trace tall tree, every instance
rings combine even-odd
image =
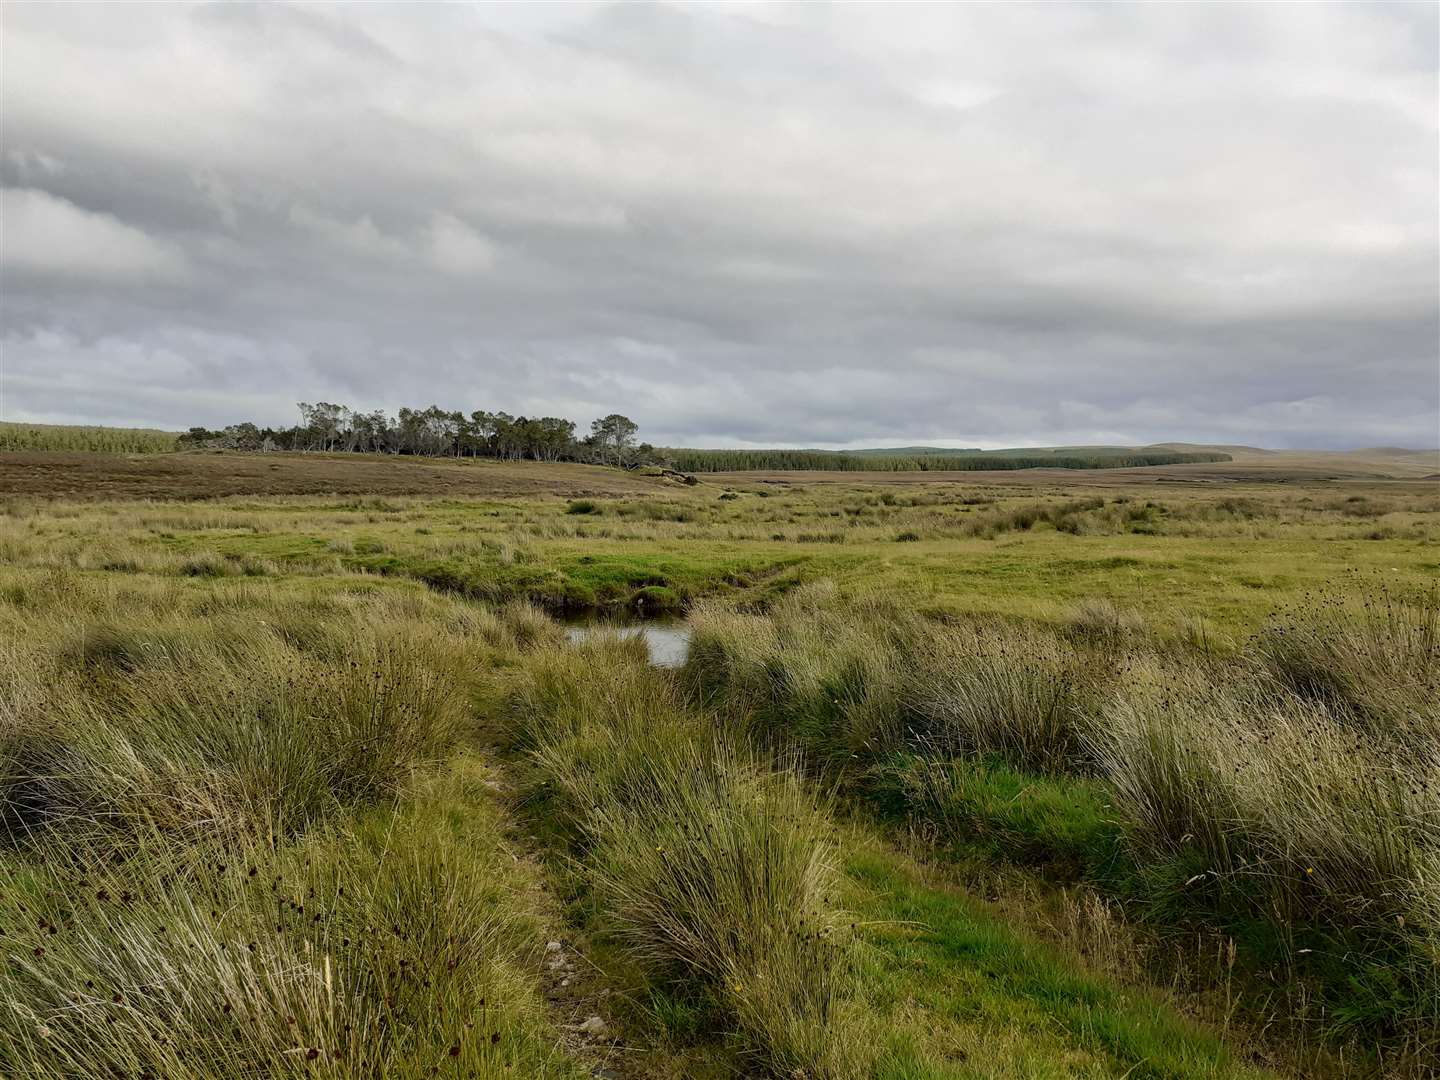
[[[624,464],[630,455],[639,426],[622,414],[611,414],[605,417],[592,422],[591,431],[591,439],[602,461],[617,465]]]

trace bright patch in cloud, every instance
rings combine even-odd
[[[7,187],[0,191],[0,266],[19,273],[80,279],[105,279],[117,282],[178,278],[184,272],[185,260],[180,251],[109,215],[86,210],[41,190]]]

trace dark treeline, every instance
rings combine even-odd
[[[299,403],[300,423],[288,428],[264,428],[244,422],[217,431],[195,426],[179,439],[179,447],[256,451],[272,450],[341,453],[378,453],[448,457],[486,457],[507,460],[574,461],[630,467],[653,464],[688,473],[758,470],[874,471],[878,472],[1012,470],[1034,468],[1095,469],[1229,461],[1227,453],[1102,449],[1056,453],[1031,453],[967,451],[930,454],[781,450],[721,450],[663,449],[636,442],[637,424],[617,413],[594,421],[586,435],[577,435],[575,422],[559,417],[530,418],[499,412],[401,408],[393,418],[383,410],[365,412],[326,402]]]
[[[877,471],[881,472],[1010,470],[1036,468],[1095,469],[1231,461],[1231,455],[1215,452],[1174,452],[1152,451],[1132,452],[1098,451],[1091,453],[1017,455],[1007,452],[888,456],[818,451],[756,450],[668,450],[667,454],[671,467],[688,473],[759,470]]]
[[[380,453],[453,457],[491,457],[507,460],[580,461],[627,466],[650,463],[658,456],[653,446],[636,443],[637,424],[617,413],[592,422],[588,435],[577,437],[575,422],[559,417],[530,418],[480,410],[467,414],[433,406],[423,409],[401,408],[393,418],[381,410],[365,412],[330,403],[299,403],[300,423],[290,428],[262,428],[248,421],[215,431],[195,426],[180,438],[181,446],[250,451],[277,450],[340,453]]]

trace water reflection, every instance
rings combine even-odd
[[[581,615],[564,618],[566,634],[570,641],[579,642],[599,632],[613,632],[625,637],[641,637],[648,648],[651,663],[658,667],[673,668],[681,666],[687,658],[691,634],[688,624],[681,618],[658,618],[639,621],[625,621],[599,615]]]

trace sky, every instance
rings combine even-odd
[[[93,5],[4,3],[0,21],[0,419],[167,427],[295,423],[295,402],[325,400],[367,409],[430,405],[576,418],[623,412],[658,446],[1049,445],[1186,441],[1315,448],[1440,445],[1440,227],[1436,4],[997,4]]]

